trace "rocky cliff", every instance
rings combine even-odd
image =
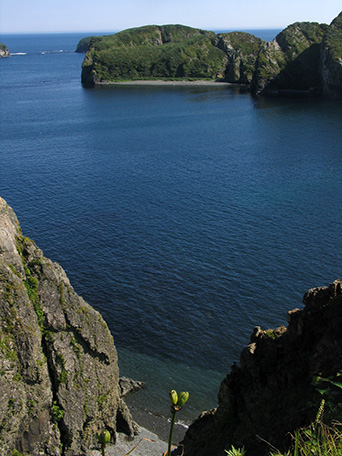
[[[0,44],[0,58],[5,57],[9,57],[10,55],[9,51],[6,45],[5,45],[1,43]]]
[[[323,87],[323,93],[325,97],[342,99],[342,11],[337,18],[332,22],[323,39],[321,55],[321,68]]]
[[[226,54],[227,58],[227,63],[224,74],[224,80],[229,83],[250,84],[252,81],[255,70],[258,55],[262,46],[266,45],[266,42],[258,38],[251,34],[243,32],[231,32],[227,33],[219,34],[214,44]]]
[[[79,52],[87,50],[82,69],[82,82],[84,86],[92,86],[102,82],[113,82],[123,80],[156,79],[207,79],[247,85],[253,94],[273,96],[300,96],[340,98],[342,90],[342,24],[341,13],[330,25],[306,22],[294,23],[281,32],[272,42],[266,42],[250,34],[242,32],[235,32],[219,34],[212,32],[179,25],[149,26],[126,30],[114,35],[82,39],[77,48]]]
[[[282,326],[274,330],[263,330],[259,327],[255,328],[250,343],[241,353],[240,365],[233,365],[230,373],[222,382],[218,396],[218,408],[202,414],[190,427],[186,434],[184,442],[186,456],[225,456],[224,449],[229,449],[232,444],[238,447],[246,446],[248,456],[258,456],[268,454],[271,448],[265,441],[282,451],[289,442],[289,433],[299,427],[308,425],[315,417],[322,397],[318,386],[318,379],[323,382],[327,401],[326,412],[335,418],[342,420],[342,389],[334,387],[333,381],[342,374],[342,280],[337,280],[327,287],[322,287],[309,290],[303,297],[304,309],[290,311],[288,315],[288,327]]]
[[[327,28],[325,24],[303,22],[292,24],[276,36],[274,40],[261,46],[256,65],[252,83],[252,92],[256,94],[270,95],[286,93],[290,91],[295,92],[303,92],[307,91],[314,92],[315,96],[320,94],[321,81],[320,74],[320,51],[322,39]]]
[[[85,455],[96,442],[96,433],[106,427],[111,433],[114,442],[116,433],[120,428],[129,434],[133,432],[132,422],[126,406],[119,396],[118,385],[119,376],[116,351],[111,334],[101,315],[76,294],[62,268],[45,257],[33,241],[23,236],[17,219],[12,209],[0,197],[0,456],[11,455],[15,450],[32,455],[67,456]]]

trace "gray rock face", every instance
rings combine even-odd
[[[242,351],[239,366],[234,364],[230,374],[222,381],[218,396],[218,408],[202,414],[190,427],[186,434],[184,441],[186,456],[220,456],[225,454],[224,449],[229,449],[232,444],[236,447],[245,446],[248,455],[257,456],[269,453],[270,447],[266,441],[283,452],[289,441],[289,434],[299,427],[308,425],[316,416],[322,397],[315,385],[315,376],[334,379],[341,373],[342,359],[342,280],[337,280],[327,287],[321,287],[309,290],[303,298],[305,309],[289,311],[287,328],[283,326],[273,330],[263,330],[259,327],[255,328],[249,345]],[[333,407],[334,413],[330,418],[342,419],[342,391],[336,387],[326,398],[326,418],[329,419],[329,403]]]
[[[215,42],[215,46],[224,51],[227,56],[227,64],[224,78],[228,83],[250,84],[252,80],[258,55],[262,45],[267,43],[251,34],[243,32],[232,32],[230,33],[219,34]]]
[[[0,420],[0,447],[3,455],[10,455],[14,449],[33,455],[68,456],[85,455],[96,442],[97,431],[108,428],[115,442],[115,434],[119,426],[129,434],[133,434],[133,424],[126,405],[119,396],[118,387],[119,375],[116,350],[109,330],[101,315],[75,293],[63,269],[57,264],[47,259],[33,241],[23,236],[13,210],[0,197]]]

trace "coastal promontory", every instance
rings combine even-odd
[[[85,87],[128,81],[155,80],[173,81],[206,80],[244,85],[253,95],[340,98],[342,91],[341,61],[342,35],[341,14],[329,25],[310,22],[297,22],[290,25],[277,35],[273,41],[267,42],[247,32],[216,33],[180,25],[146,26],[125,30],[113,35],[83,38],[77,46],[77,52],[86,52],[82,68],[82,82]]]
[[[120,397],[117,355],[112,336],[103,318],[75,292],[61,266],[46,258],[33,241],[23,235],[14,211],[0,197],[0,421],[0,455],[22,454],[56,456],[72,456],[87,455],[92,447],[97,444],[97,433],[105,429],[109,430],[113,443],[116,438],[116,431],[122,430],[129,434],[133,434],[133,424],[126,405]]]

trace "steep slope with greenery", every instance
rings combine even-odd
[[[263,45],[257,60],[256,70],[253,78],[252,87],[253,93],[260,94],[268,94],[285,90],[299,91],[320,90],[321,83],[319,67],[320,65],[320,47],[324,34],[327,29],[327,25],[307,22],[294,23],[278,34],[276,38],[272,41]]]
[[[179,25],[148,26],[125,30],[114,35],[81,39],[76,52],[83,52],[87,49],[82,68],[82,84],[86,86],[130,80],[159,79],[173,80],[196,79],[205,79],[243,84],[251,89],[252,94],[278,96],[302,96],[340,98],[342,94],[342,12],[330,25],[307,22],[298,22],[286,27],[272,42],[266,42],[248,33],[242,32],[221,33],[217,35],[213,32]]]
[[[87,85],[92,85],[103,81],[108,82],[123,80],[170,78],[194,78],[199,79],[206,78],[213,79],[221,76],[225,68],[226,58],[224,52],[214,46],[215,33],[179,25],[167,25],[165,26],[149,26],[131,29],[109,36],[92,38],[83,63],[82,74],[82,84]]]
[[[323,92],[325,97],[342,98],[342,11],[334,20],[329,27],[325,35],[322,46],[322,68]]]
[[[227,33],[219,34],[215,43],[217,47],[225,52],[228,60],[224,76],[225,81],[231,83],[250,84],[252,80],[255,69],[256,62],[262,45],[266,44],[262,39],[258,38],[251,34],[243,32],[231,32]]]

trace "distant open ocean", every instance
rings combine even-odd
[[[63,266],[77,292],[102,313],[113,335],[118,350],[121,374],[146,382],[149,387],[128,399],[138,406],[162,415],[168,415],[168,393],[171,388],[190,391],[189,405],[182,412],[184,420],[193,419],[202,411],[216,406],[219,385],[249,339],[255,325],[265,328],[286,324],[287,310],[301,306],[302,295],[311,287],[325,285],[342,275],[342,104],[334,101],[254,98],[235,87],[118,87],[83,89],[80,80],[83,55],[74,53],[78,40],[93,33],[78,34],[28,35],[0,36],[13,55],[0,61],[1,84],[0,89],[0,194],[15,209],[24,234],[34,239],[45,255]],[[273,39],[279,30],[253,30],[254,34],[268,40]]]

